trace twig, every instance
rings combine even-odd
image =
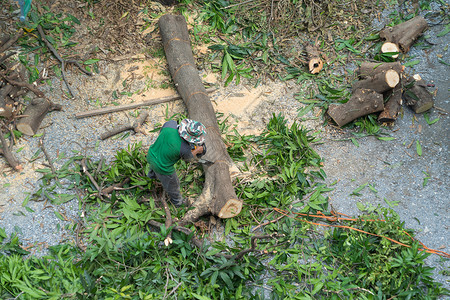
[[[70,63],[76,65],[80,70],[81,71],[87,75],[89,76],[93,76],[93,73],[88,71],[82,67],[79,63],[80,62],[78,62],[74,60],[66,60],[66,63]]]
[[[171,227],[173,223],[172,218],[169,207],[166,201],[165,202],[164,194],[160,197],[159,201],[160,200],[163,206],[166,216],[165,222],[165,226],[166,230]],[[167,234],[167,235],[164,241],[165,245],[167,246],[172,243],[171,233],[171,229]]]
[[[275,233],[268,235],[262,235],[252,236],[251,239],[251,248],[245,249],[236,254],[236,255],[229,257],[231,259],[238,260],[239,260],[246,254],[255,251],[257,246],[256,241],[260,239],[264,239],[273,238],[279,235]],[[228,257],[229,256],[223,255],[226,257]]]
[[[226,7],[223,8],[226,9],[237,6],[243,5],[254,1],[255,0],[249,0],[239,3],[234,4],[226,6]]]
[[[100,139],[104,140],[108,138],[124,131],[132,129],[135,133],[142,131],[142,124],[144,123],[148,116],[148,112],[145,111],[138,117],[134,123],[117,127],[109,131],[102,134],[101,133]]]
[[[81,161],[81,164],[83,172],[87,175],[97,190],[98,192],[98,197],[103,200],[101,190],[99,186],[96,181],[89,172],[87,167],[86,164],[86,160],[84,157]]]
[[[260,224],[251,230],[254,231],[258,229],[258,228],[269,224],[274,223],[278,221],[284,217],[286,216],[282,215],[273,220],[265,222],[265,223]]]
[[[179,287],[180,285],[181,287],[182,282],[180,282],[176,285],[178,286],[175,286],[172,290],[167,296],[168,297],[170,297]]]
[[[111,192],[120,188],[124,185],[130,181],[130,178],[125,178],[122,182],[118,183],[103,189],[101,192],[102,194],[107,195],[111,193]]]
[[[37,27],[38,31],[41,36],[42,40],[43,40],[47,47],[54,56],[60,61],[61,65],[61,74],[64,81],[67,87],[72,98],[74,98],[74,94],[71,89],[66,79],[65,74],[65,61],[58,53],[55,49],[47,39],[45,34],[41,26],[39,24]]]
[[[44,145],[44,140],[45,134],[44,134],[39,141],[39,146],[42,150],[45,156],[47,161],[48,161],[50,167],[53,174],[56,175],[56,171],[51,159]]]

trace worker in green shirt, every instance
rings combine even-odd
[[[182,196],[180,190],[179,180],[174,167],[175,163],[180,159],[190,162],[195,162],[195,159],[206,153],[206,147],[204,143],[206,134],[206,128],[200,122],[189,119],[183,119],[178,126],[176,121],[172,120],[165,123],[162,128],[154,144],[150,146],[147,155],[147,159],[151,169],[148,176],[159,180],[169,197],[171,202],[177,207],[181,206],[185,201]]]

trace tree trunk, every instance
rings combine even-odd
[[[42,121],[47,113],[54,110],[61,110],[63,106],[55,104],[48,100],[43,98],[39,98],[34,100],[33,100],[31,104],[27,106],[23,114],[24,117],[20,119],[17,123],[16,128],[23,133],[27,135],[32,136],[36,134]]]
[[[367,62],[363,62],[357,71],[360,78],[363,78],[372,77],[377,74],[384,71],[391,70],[391,69],[395,71],[399,74],[400,74],[404,71],[405,67],[398,62],[384,63]]]
[[[164,15],[159,19],[159,24],[169,69],[177,89],[185,104],[190,118],[201,122],[206,128],[207,133],[206,140],[208,151],[204,158],[216,162],[209,166],[203,165],[206,180],[201,194],[193,205],[194,209],[187,212],[181,223],[185,224],[193,222],[200,217],[210,213],[221,218],[228,218],[236,216],[240,213],[243,203],[236,195],[230,177],[229,168],[233,163],[222,140],[215,113],[208,95],[199,76],[193,56],[185,18],[180,15]]]
[[[355,91],[359,89],[369,89],[373,90],[378,93],[383,93],[395,87],[400,82],[400,77],[398,73],[392,69],[387,70],[379,72],[373,76],[366,79],[355,82],[352,87],[352,90]]]
[[[404,53],[408,52],[410,47],[414,42],[422,33],[428,26],[426,20],[421,16],[417,16],[407,21],[392,27],[386,28],[379,32],[380,37],[388,42],[391,42],[397,44],[400,50]]]
[[[432,108],[434,103],[432,94],[427,90],[427,86],[425,82],[421,78],[418,74],[413,76],[414,82],[412,87],[406,89],[404,95],[407,105],[411,107],[415,113],[422,113]]]
[[[331,104],[328,109],[328,113],[333,120],[341,127],[359,117],[373,113],[381,111],[384,109],[383,100],[383,96],[375,91],[368,89],[359,89],[354,92],[352,96],[347,103],[343,104]]]
[[[393,122],[397,119],[399,111],[400,111],[402,104],[402,91],[401,84],[399,84],[393,89],[386,92],[386,98],[388,99],[386,103],[384,105],[384,109],[380,114],[377,121],[386,123]]]

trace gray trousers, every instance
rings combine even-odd
[[[176,172],[173,173],[169,175],[165,175],[157,173],[152,170],[150,170],[148,174],[148,178],[158,179],[161,183],[165,191],[168,195],[172,204],[178,207],[179,206],[183,203],[183,198],[180,191],[179,179],[178,178]]]

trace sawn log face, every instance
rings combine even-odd
[[[203,215],[209,213],[222,218],[227,218],[235,216],[240,213],[242,206],[242,201],[237,198],[230,177],[229,166],[233,163],[227,152],[226,147],[222,140],[215,113],[208,95],[198,74],[193,56],[186,22],[184,16],[174,15],[164,15],[158,20],[170,72],[178,91],[187,107],[189,118],[199,121],[207,128],[206,144],[208,149],[205,159],[215,162],[212,166],[204,166],[206,180],[202,193],[193,205],[195,209],[187,212],[181,223],[185,224],[194,221]]]

